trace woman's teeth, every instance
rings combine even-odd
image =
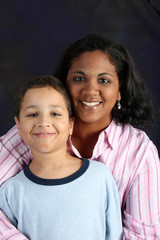
[[[82,101],[83,104],[89,106],[95,106],[99,104],[99,102],[88,102]]]

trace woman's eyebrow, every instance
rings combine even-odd
[[[109,75],[112,77],[113,77],[113,75],[109,73],[105,72],[101,73],[99,73],[98,76]],[[86,74],[82,71],[75,71],[71,74],[79,73],[77,74],[81,74],[85,76]]]
[[[107,75],[109,75],[113,77],[113,75],[109,73],[105,72],[98,74],[98,76]]]
[[[74,71],[72,74],[78,73],[79,74],[86,75],[83,71],[79,71],[78,69],[78,71]]]

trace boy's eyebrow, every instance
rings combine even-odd
[[[27,106],[24,110],[25,111],[29,109],[34,109],[40,107],[37,105],[31,105]],[[51,105],[53,104],[49,105],[49,108],[59,108],[64,109],[62,107],[58,105],[53,105],[55,104]]]
[[[59,108],[63,109],[61,106],[57,105],[56,105],[52,104],[54,105],[49,105],[50,108]]]
[[[26,107],[25,107],[24,111],[31,108],[36,108],[38,106],[36,105],[30,105]]]

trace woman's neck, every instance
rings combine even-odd
[[[81,121],[77,120],[75,120],[74,129],[72,137],[71,137],[73,145],[74,145],[81,155],[82,157],[91,158],[92,156],[93,150],[97,142],[99,135],[107,126],[103,126],[99,123],[85,123]]]

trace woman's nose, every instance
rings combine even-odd
[[[83,93],[85,93],[90,95],[94,95],[99,93],[99,87],[97,83],[91,80],[89,81],[85,84],[85,85],[83,89]]]

